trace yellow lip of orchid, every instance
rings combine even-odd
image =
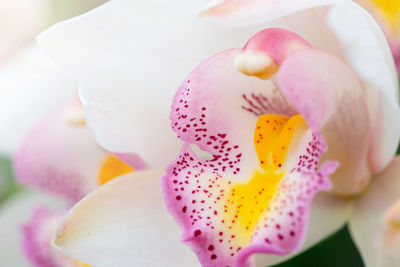
[[[223,219],[226,223],[225,228],[238,237],[231,242],[236,243],[239,248],[243,244],[248,244],[261,217],[266,211],[270,205],[270,202],[276,193],[277,187],[279,183],[287,171],[284,165],[287,154],[290,147],[296,146],[296,137],[303,136],[308,127],[301,115],[296,115],[290,118],[279,115],[267,114],[259,117],[255,128],[254,137],[254,143],[261,170],[255,170],[254,175],[245,183],[238,183],[234,185],[226,196],[223,212]]]

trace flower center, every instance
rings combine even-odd
[[[227,224],[231,233],[236,233],[237,239],[240,243],[248,243],[260,220],[260,217],[266,212],[276,192],[278,184],[285,175],[286,167],[286,159],[289,149],[293,147],[296,142],[297,137],[302,136],[308,128],[302,116],[298,115],[288,118],[284,116],[267,114],[259,117],[254,134],[254,143],[260,166],[260,170],[255,170],[254,174],[248,182],[244,183],[239,183],[233,186],[226,198],[224,209],[225,214],[224,219],[229,224]]]
[[[98,185],[102,185],[113,179],[125,174],[129,173],[133,171],[133,168],[127,164],[121,161],[120,159],[113,155],[109,155],[105,160],[100,169],[100,170],[98,178]]]

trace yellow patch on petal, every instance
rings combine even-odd
[[[92,267],[91,265],[87,264],[82,261],[78,260],[75,260],[75,266],[78,267]]]
[[[387,22],[392,29],[395,29],[400,27],[399,22],[400,24],[400,1],[396,0],[370,0],[375,8],[381,15],[385,21]]]
[[[293,143],[297,131],[303,132],[308,128],[302,116],[298,115],[288,118],[283,116],[267,114],[260,116],[257,122],[254,137],[255,149],[258,157],[261,170],[256,170],[251,179],[246,183],[240,183],[233,185],[229,193],[226,197],[224,208],[224,223],[229,229],[231,233],[236,233],[231,236],[231,238],[241,243],[245,243],[249,242],[254,231],[258,224],[261,217],[267,210],[271,201],[275,194],[279,183],[285,174],[284,165],[289,148]]]
[[[102,165],[100,169],[98,180],[98,185],[102,185],[108,182],[113,179],[122,175],[127,174],[133,171],[133,168],[127,164],[121,161],[120,159],[113,155],[109,156],[108,156]]]

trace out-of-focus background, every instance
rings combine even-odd
[[[38,50],[34,38],[43,30],[58,22],[84,13],[107,1],[105,0],[0,0],[0,122],[0,137],[3,141],[0,141],[0,209],[5,205],[6,199],[21,188],[16,183],[13,177],[12,164],[12,157],[23,136],[33,124],[38,122],[41,114],[47,112],[48,108],[44,108],[39,105],[32,112],[19,108],[15,94],[21,99],[26,98],[32,98],[33,95],[41,93],[39,86],[28,89],[35,92],[15,92],[25,86],[24,81],[24,75],[32,79],[32,76],[39,75],[32,64],[38,57],[36,50]],[[37,68],[43,67],[39,62]],[[14,112],[14,116],[10,116],[10,112]],[[33,102],[34,100],[25,99],[29,102]],[[42,107],[44,112],[39,111]],[[53,98],[47,101],[52,102]]]
[[[0,0],[0,64],[2,64],[21,48],[25,44],[33,40],[38,33],[56,22],[81,14],[107,1],[105,0],[14,0]]]
[[[43,30],[58,22],[84,13],[107,1],[105,0],[0,0],[0,267],[27,267],[32,266],[22,249],[22,239],[21,228],[30,218],[36,204],[47,204],[51,207],[59,205],[53,198],[34,190],[18,185],[13,170],[12,160],[22,140],[30,129],[47,113],[74,94],[73,88],[67,92],[66,90],[57,90],[68,85],[58,84],[60,74],[54,70],[55,63],[40,52],[34,38]],[[55,92],[60,91],[59,96],[55,97],[47,94],[52,85]],[[49,81],[46,83],[46,74]]]

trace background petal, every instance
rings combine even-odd
[[[400,196],[400,158],[396,157],[392,162],[382,173],[378,174],[375,178],[368,191],[358,199],[355,201],[354,212],[350,221],[350,232],[365,262],[366,266],[378,266],[379,257],[384,256],[379,246],[381,241],[383,230],[385,212],[397,201]]]
[[[21,228],[23,235],[23,239],[21,245],[25,252],[26,257],[30,260],[33,266],[41,267],[50,266],[58,267],[69,266],[74,266],[73,260],[62,254],[51,246],[51,241],[53,236],[56,232],[57,226],[65,212],[62,210],[55,211],[44,207],[36,207],[32,214],[32,216],[29,221],[24,224]]]
[[[108,183],[87,196],[72,209],[60,228],[57,237],[54,242],[56,246],[69,256],[79,259],[89,264],[100,267],[107,266],[117,266],[121,267],[140,266],[199,266],[197,259],[179,240],[179,230],[165,209],[161,194],[159,177],[163,174],[161,170],[150,170],[131,174],[123,176]]]
[[[223,0],[214,5],[212,0],[208,7],[201,14],[204,18],[211,20],[216,20],[224,24],[234,25],[263,23],[266,19],[271,20],[306,9],[330,4],[338,2],[337,0],[258,0]]]
[[[340,40],[343,47],[344,55],[363,83],[368,101],[370,115],[372,134],[371,143],[369,149],[369,159],[371,163],[371,171],[374,173],[381,171],[390,163],[396,151],[400,136],[400,111],[398,103],[399,94],[398,79],[391,52],[389,46],[383,33],[374,19],[363,9],[351,1],[345,1],[340,5],[335,6],[332,11],[329,18],[329,22],[333,30]],[[389,126],[391,130],[387,131]]]
[[[385,212],[384,219],[384,225],[381,233],[382,235],[380,242],[380,248],[379,267],[385,267],[396,266],[400,265],[400,256],[398,252],[400,248],[400,231],[399,227],[400,215],[400,197],[390,208]]]
[[[22,140],[32,126],[51,110],[71,100],[76,94],[78,84],[65,75],[56,64],[41,51],[36,45],[32,44],[23,49],[17,56],[0,68],[0,130],[1,134],[0,147],[0,153],[5,154],[14,154],[19,146]]]
[[[83,125],[75,125],[67,117],[72,115],[67,113],[71,108],[81,108],[79,103],[75,102],[53,111],[49,114],[29,132],[22,143],[20,148],[14,159],[14,167],[17,180],[24,185],[30,185],[42,189],[47,192],[57,194],[70,200],[73,202],[77,201],[89,192],[98,186],[100,169],[109,154],[98,146],[88,128]]]
[[[0,252],[1,264],[4,266],[11,266],[26,267],[31,266],[25,256],[22,249],[22,235],[21,228],[24,222],[28,221],[34,208],[40,205],[45,205],[52,208],[65,208],[66,204],[61,199],[48,196],[33,190],[24,190],[24,191],[17,193],[7,200],[8,201],[3,202],[0,211]]]

